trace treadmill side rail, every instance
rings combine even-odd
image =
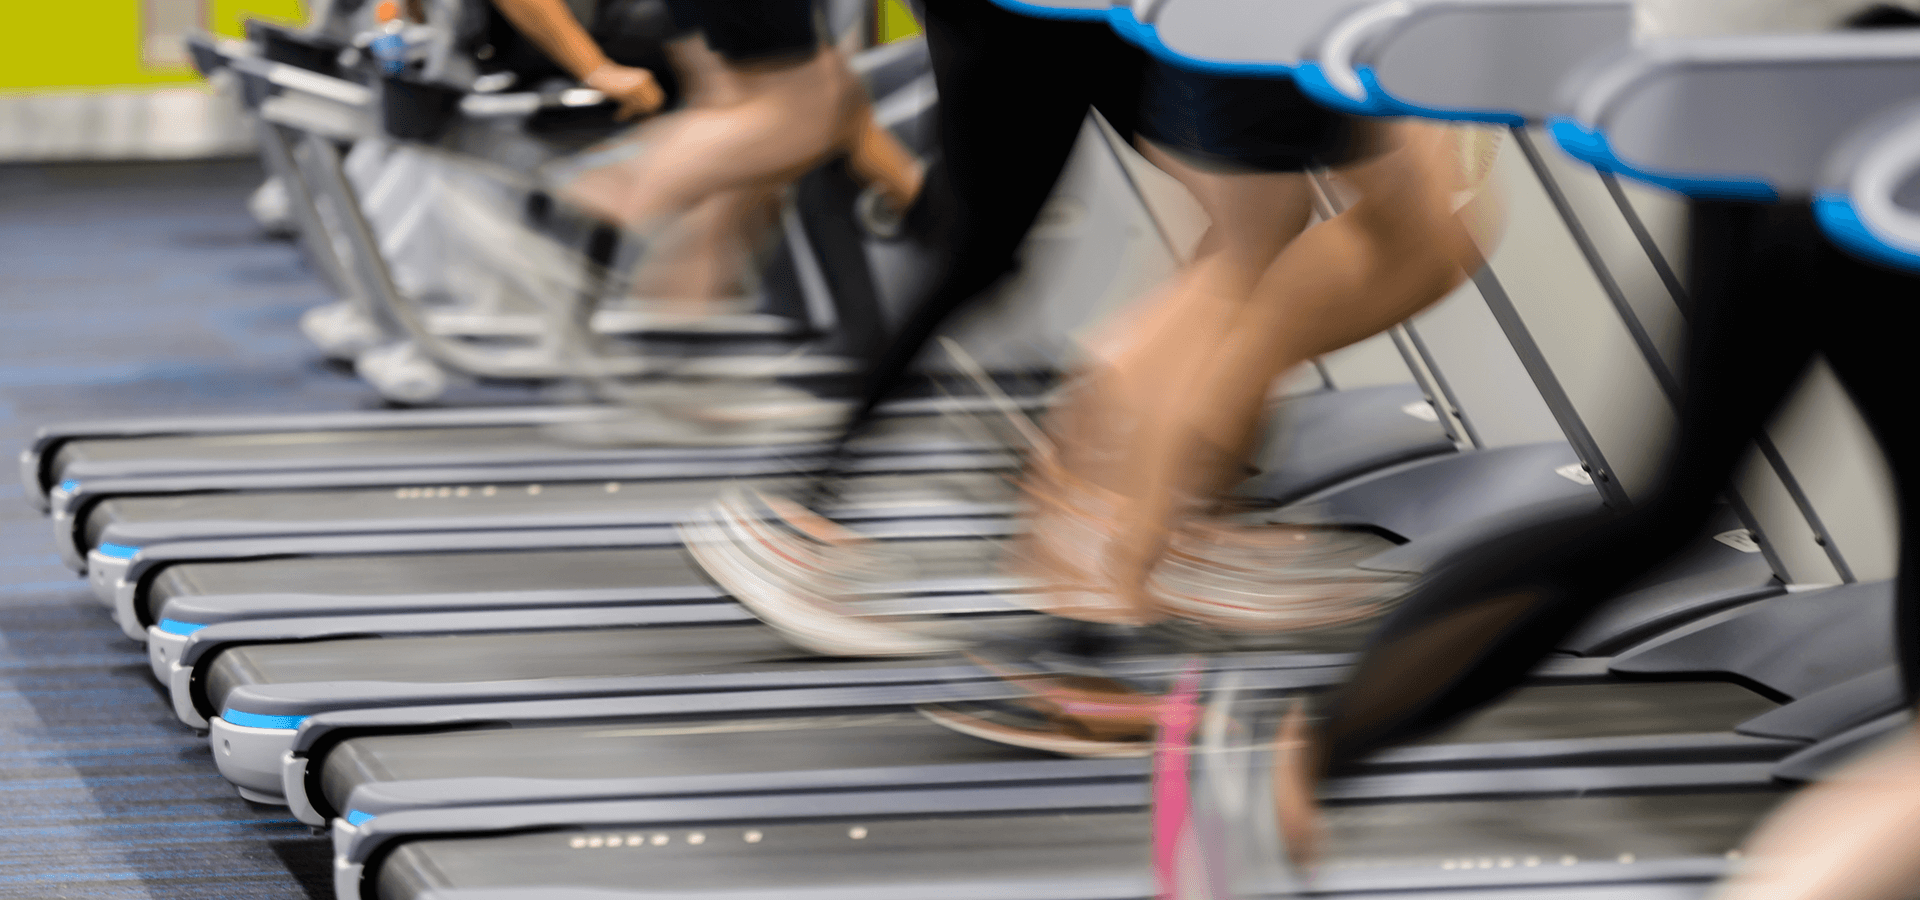
[[[1818,185],[1834,148],[1857,127],[1912,98],[1911,84],[1920,70],[1920,37],[1895,30],[1801,35],[1749,35],[1658,39],[1623,50],[1573,88],[1561,105],[1567,117],[1554,123],[1555,138],[1572,154],[1599,167],[1697,197],[1767,201],[1782,196],[1809,196]],[[1795,109],[1794,116],[1780,116],[1778,109]]]
[[[1403,0],[1397,3],[1365,6],[1336,21],[1308,48],[1300,79],[1304,91],[1327,105],[1365,115],[1403,115],[1515,125],[1543,120],[1557,110],[1557,88],[1571,72],[1597,56],[1627,45],[1632,37],[1632,3],[1627,0]]]
[[[235,725],[218,716],[209,721],[208,732],[210,744],[218,770],[248,800],[269,805],[286,805],[280,793],[280,773],[278,763],[286,741],[295,732],[293,727],[278,728]]]

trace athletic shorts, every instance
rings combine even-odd
[[[667,0],[677,27],[684,31],[701,31],[711,49],[730,62],[741,63],[811,56],[821,42],[815,28],[815,12],[812,0]]]
[[[1375,125],[1366,119],[1326,109],[1307,98],[1289,78],[1237,78],[1201,73],[1154,60],[1148,64],[1142,86],[1138,133],[1156,144],[1197,161],[1229,168],[1268,172],[1297,172],[1316,167],[1337,167],[1362,159]]]

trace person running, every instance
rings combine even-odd
[[[729,191],[783,185],[836,153],[847,153],[852,171],[878,187],[885,200],[904,210],[919,192],[924,172],[911,154],[873,119],[871,104],[841,53],[820,40],[812,0],[675,0],[670,4],[676,25],[700,33],[701,43],[682,45],[676,57],[689,67],[729,86],[706,102],[657,119],[636,131],[619,158],[561,175],[556,195],[583,210],[644,234],[664,220]]]
[[[1273,379],[1299,363],[1382,331],[1444,296],[1480,264],[1481,246],[1467,223],[1498,221],[1466,201],[1481,199],[1485,171],[1465,172],[1456,130],[1354,119],[1314,106],[1286,80],[1222,78],[1155,63],[1143,66],[1142,90],[1133,103],[1144,153],[1190,188],[1213,219],[1194,259],[1168,286],[1107,332],[1030,463],[1025,486],[1032,519],[1018,557],[1038,584],[1037,607],[1072,620],[1123,627],[1120,634],[1082,629],[1030,649],[1048,655],[1062,642],[1112,651],[1129,640],[1124,628],[1161,622],[1173,610],[1149,585],[1173,531],[1194,521],[1242,471]],[[1058,89],[1059,99],[1038,91],[1021,105],[1049,120],[1021,132],[1051,137],[1045,160],[1063,160],[1089,102],[1064,90],[1091,74],[1084,59],[1051,81],[1028,71],[980,71],[967,65],[997,41],[1087,25],[1025,19],[978,0],[946,0],[927,8],[936,73],[967,74],[958,99],[942,88],[943,141],[949,159],[975,159],[1030,148],[1004,143],[971,112],[1003,112],[1007,77],[1026,77]],[[890,638],[874,623],[834,622],[833,596],[750,545],[774,533],[746,520],[785,517],[794,532],[822,533],[788,506],[760,499],[723,508],[695,550],[716,577],[777,625],[790,616],[795,639],[843,652],[920,652],[926,641]],[[1000,192],[988,192],[984,169],[963,196],[1022,202],[1019,215],[962,216],[946,235],[946,272],[868,377],[868,391],[852,427],[901,381],[906,366],[942,321],[1011,266],[1012,252],[1060,168],[1010,158]],[[1306,232],[1313,190],[1305,171],[1334,166],[1341,186],[1360,195],[1347,211]],[[1188,593],[1173,604],[1218,624],[1219,605]],[[1060,747],[1046,732],[1064,724],[1055,716],[1031,722],[1032,738]],[[1114,47],[1113,38],[1096,25],[1077,48]],[[1377,583],[1339,600],[1366,610]],[[1137,746],[1150,725],[1133,720],[1121,728]],[[1333,621],[1295,615],[1292,628]],[[856,631],[874,639],[863,645],[846,637]]]
[[[1711,508],[1748,448],[1819,355],[1825,358],[1877,438],[1892,472],[1901,529],[1893,636],[1909,705],[1920,699],[1920,538],[1920,441],[1907,425],[1902,335],[1884,323],[1920,289],[1920,277],[1849,256],[1824,238],[1806,201],[1777,204],[1701,200],[1691,203],[1686,370],[1676,425],[1653,484],[1632,509],[1527,520],[1442,562],[1427,582],[1384,621],[1345,682],[1323,703],[1317,723],[1299,705],[1284,719],[1276,743],[1273,799],[1289,857],[1306,866],[1318,855],[1319,828],[1314,786],[1379,750],[1435,732],[1508,693],[1608,597],[1673,556],[1706,525]],[[1749,854],[1774,861],[1737,877],[1723,893],[1734,898],[1879,900],[1907,896],[1920,872],[1915,830],[1920,820],[1920,743],[1907,732],[1893,746],[1852,765],[1781,809],[1754,837]],[[1852,18],[1854,27],[1914,26],[1920,21],[1911,11],[1882,5]]]

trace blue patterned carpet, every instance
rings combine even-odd
[[[183,413],[264,412],[368,407],[377,402],[356,380],[323,366],[295,327],[301,311],[328,298],[291,245],[263,239],[243,207],[261,173],[252,160],[170,164],[0,167],[0,443],[10,473],[13,455],[39,424],[64,419]],[[281,810],[243,802],[214,770],[206,742],[172,718],[139,646],[120,635],[74,574],[58,564],[47,521],[27,507],[11,473],[0,485],[0,898],[330,898],[327,843]]]

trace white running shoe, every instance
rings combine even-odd
[[[690,554],[719,585],[794,645],[821,655],[853,657],[917,656],[955,652],[960,643],[922,633],[900,620],[861,615],[855,604],[860,585],[883,584],[898,577],[873,542],[787,501],[734,488],[678,529]]]
[[[343,362],[352,361],[390,339],[382,329],[350,301],[341,300],[310,309],[300,319],[300,329],[328,359]]]

